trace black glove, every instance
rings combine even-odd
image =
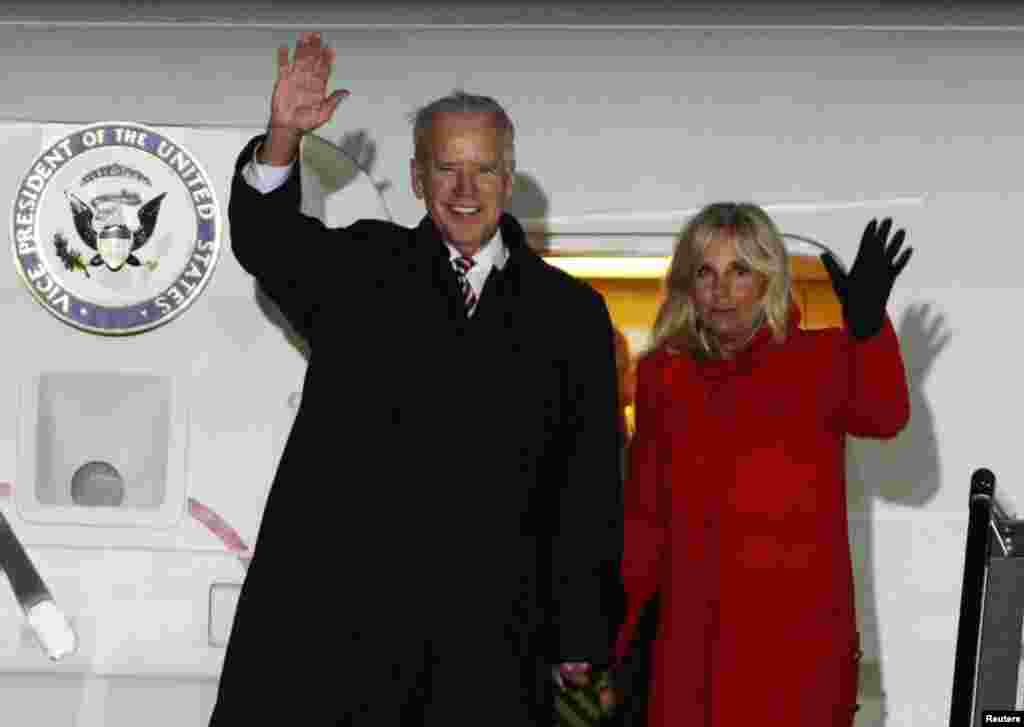
[[[873,218],[865,228],[855,260],[849,273],[845,273],[836,259],[829,253],[825,253],[820,257],[830,277],[833,287],[841,303],[846,324],[852,336],[859,340],[864,340],[877,334],[883,326],[887,301],[896,278],[906,265],[913,250],[909,248],[899,255],[906,232],[901,228],[894,234],[891,242],[887,244],[892,219],[886,218],[878,226]]]

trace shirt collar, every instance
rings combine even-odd
[[[499,228],[491,239],[486,243],[471,257],[479,268],[489,270],[492,265],[501,271],[504,267],[509,257],[508,250],[504,242]],[[449,253],[450,260],[454,260],[462,255],[453,245],[446,241],[445,245]]]

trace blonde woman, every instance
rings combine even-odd
[[[655,324],[652,350],[639,362],[636,398],[636,427],[625,494],[626,532],[623,578],[627,593],[627,619],[619,640],[619,655],[626,651],[638,615],[656,592],[661,599],[647,712],[649,726],[738,727],[755,723],[798,727],[851,725],[856,707],[858,640],[847,529],[844,456],[846,435],[892,438],[907,424],[909,413],[907,383],[898,340],[884,309],[894,281],[910,257],[909,248],[901,254],[903,229],[889,238],[891,220],[867,224],[854,265],[847,275],[830,255],[823,259],[844,309],[845,328],[804,332],[792,299],[787,253],[777,227],[763,210],[752,204],[717,203],[704,208],[682,231],[667,279],[667,295]]]

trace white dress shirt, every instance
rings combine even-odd
[[[294,162],[284,166],[277,166],[257,161],[257,156],[262,145],[258,145],[254,151],[252,159],[243,167],[242,176],[251,187],[264,194],[271,192],[283,185],[289,177],[294,167]]]

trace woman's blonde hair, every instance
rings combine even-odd
[[[771,329],[775,340],[781,342],[786,337],[791,303],[791,282],[787,251],[780,232],[766,212],[754,204],[723,202],[708,205],[692,218],[681,231],[665,282],[665,298],[658,312],[652,334],[652,350],[667,349],[673,352],[690,351],[696,358],[721,358],[721,348],[712,333],[703,326],[696,313],[692,293],[697,271],[703,262],[706,248],[713,240],[728,239],[735,243],[737,256],[754,270],[766,276],[767,285],[762,304],[762,319]]]

